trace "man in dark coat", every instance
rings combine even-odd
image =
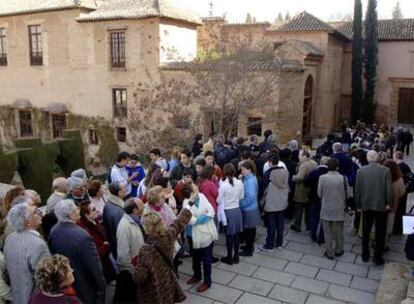
[[[310,204],[310,222],[311,238],[314,242],[318,242],[320,244],[324,243],[324,235],[322,225],[318,237],[318,228],[320,220],[321,203],[321,199],[319,198],[317,193],[318,187],[319,177],[329,172],[328,171],[327,163],[330,158],[323,156],[318,167],[307,176],[304,180],[304,185],[310,188],[309,196]]]
[[[72,200],[63,200],[55,207],[55,213],[59,222],[53,227],[49,237],[49,243],[50,249],[53,254],[61,254],[69,258],[70,264],[74,271],[74,288],[83,303],[103,303],[105,298],[105,281],[101,264],[96,247],[91,236],[86,231],[76,224],[80,218],[79,209]]]
[[[110,184],[109,187],[110,194],[107,199],[107,201],[103,210],[103,223],[108,241],[110,245],[112,254],[114,258],[117,258],[117,243],[116,234],[119,222],[120,222],[124,214],[124,203],[123,199],[126,194],[126,190],[125,186],[115,181]]]
[[[363,226],[362,230],[363,234],[362,247],[362,262],[368,262],[370,255],[369,248],[370,234],[374,220],[376,236],[374,262],[378,265],[384,264],[383,255],[385,243],[387,212],[390,208],[393,198],[391,174],[390,169],[377,163],[378,155],[376,151],[371,150],[367,154],[367,158],[369,165],[359,169],[357,173],[355,191],[355,201],[358,209],[362,210]]]
[[[353,172],[353,165],[352,160],[343,150],[342,144],[338,142],[333,144],[332,149],[334,153],[331,157],[332,159],[336,159],[338,161],[339,165],[339,173],[346,176],[350,184],[353,185],[355,180],[355,175]]]
[[[180,158],[180,162],[177,166],[172,169],[170,176],[170,180],[171,184],[174,190],[179,180],[180,181],[183,177],[183,172],[184,168],[188,168],[192,171],[192,175],[194,182],[197,178],[197,174],[196,169],[194,165],[191,160],[191,151],[187,149],[185,149],[181,151]]]

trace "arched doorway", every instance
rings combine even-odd
[[[303,115],[302,136],[305,136],[310,135],[311,129],[312,117],[312,113],[313,91],[313,78],[310,74],[306,81],[304,95]]]

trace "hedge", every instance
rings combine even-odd
[[[85,159],[82,140],[81,135],[79,130],[64,130],[64,140],[59,140],[60,154],[56,161],[66,176],[68,176],[75,170],[81,168],[85,168]]]
[[[7,152],[3,152],[3,150],[1,146],[0,147],[0,182],[8,184],[11,182],[14,175],[14,173],[17,169],[18,161],[18,156],[16,152],[16,151]]]

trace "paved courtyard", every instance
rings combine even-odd
[[[349,217],[346,224],[345,243],[345,255],[332,261],[322,257],[325,251],[324,247],[311,242],[307,232],[297,233],[286,230],[285,242],[282,250],[276,250],[272,253],[255,253],[253,257],[243,257],[238,265],[229,266],[221,263],[213,265],[212,275],[213,283],[211,289],[201,295],[196,293],[196,285],[190,286],[185,283],[192,273],[191,266],[191,259],[186,259],[180,269],[181,274],[180,278],[181,286],[186,290],[188,297],[186,303],[233,303],[242,304],[261,303],[266,304],[289,303],[301,304],[348,303],[374,303],[375,296],[384,267],[361,262],[361,239],[353,234],[352,223]],[[404,237],[396,237],[392,241],[390,246],[391,250],[385,256],[386,260],[407,263],[403,250],[405,242]],[[226,252],[224,236],[221,236],[214,249],[216,256],[224,256]],[[265,228],[261,227],[258,232],[257,244],[263,244],[266,236]]]
[[[181,273],[180,279],[181,285],[186,291],[188,298],[185,303],[199,304],[210,303],[267,304],[290,303],[294,304],[357,303],[374,304],[376,292],[385,266],[378,267],[371,263],[363,263],[361,259],[361,239],[353,233],[352,219],[348,217],[346,222],[345,237],[345,255],[332,261],[323,257],[325,248],[312,242],[307,232],[297,233],[290,231],[287,222],[285,229],[285,242],[282,250],[276,250],[272,253],[255,253],[253,257],[247,257],[241,258],[240,264],[232,266],[220,263],[214,264],[212,272],[213,285],[208,291],[200,295],[196,291],[196,286],[190,286],[185,283],[192,273],[191,266],[191,259],[185,259],[184,263],[179,269]],[[407,263],[403,250],[405,243],[405,237],[394,237],[390,244],[390,251],[385,254],[385,260]],[[215,256],[225,256],[226,250],[223,235],[214,247]],[[266,236],[265,228],[259,227],[256,244],[263,244]],[[410,158],[406,161],[414,169],[414,159]]]

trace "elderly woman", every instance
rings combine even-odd
[[[75,177],[79,178],[83,180],[85,184],[87,183],[88,179],[86,172],[84,169],[81,168],[76,170],[71,173],[71,177]]]
[[[133,277],[138,286],[137,291],[138,296],[136,303],[143,304],[171,304],[184,301],[186,297],[180,286],[176,275],[173,268],[173,258],[175,243],[178,237],[183,231],[186,225],[190,220],[193,214],[189,210],[184,208],[170,226],[166,226],[162,218],[158,212],[150,211],[143,216],[144,228],[148,237],[145,245],[140,249]]]
[[[103,210],[105,206],[105,202],[103,194],[102,184],[101,181],[97,180],[93,180],[89,182],[88,187],[88,192],[90,201],[95,208],[99,218],[101,218],[103,214]]]
[[[49,197],[47,200],[46,212],[48,213],[52,213],[53,212],[56,205],[59,201],[64,199],[67,194],[68,190],[68,183],[67,179],[63,177],[59,177],[59,178],[54,179],[52,184],[53,190],[54,191]]]
[[[94,242],[98,252],[103,269],[104,274],[107,284],[115,279],[115,271],[112,265],[110,258],[110,245],[106,238],[104,234],[103,228],[97,219],[98,215],[97,211],[94,205],[89,201],[85,201],[80,204],[80,220],[78,221],[78,225],[87,231],[92,238]]]
[[[156,186],[148,190],[148,202],[144,209],[144,214],[153,211],[159,213],[165,224],[168,228],[172,224],[176,217],[171,207],[165,202],[165,198],[163,194],[163,188],[160,186]]]
[[[0,304],[5,304],[7,300],[9,303],[12,299],[11,289],[10,284],[6,278],[8,277],[5,261],[4,255],[0,250]]]
[[[58,253],[66,256],[70,260],[70,264],[74,271],[75,282],[74,287],[82,302],[87,303],[104,303],[105,281],[101,265],[96,247],[91,236],[83,229],[76,224],[80,218],[80,214],[79,207],[70,199],[60,201],[55,208],[55,213],[59,222],[52,230],[49,236],[49,243],[50,249],[53,254]]]
[[[13,201],[12,200],[11,207],[13,207],[17,205],[26,203],[27,204],[31,206],[35,206],[35,205],[32,199],[29,197],[25,195],[19,195],[21,196],[17,196]],[[4,241],[11,233],[15,231],[12,224],[7,222],[7,219],[6,221],[6,225],[4,231]]]
[[[6,265],[9,274],[12,291],[13,304],[27,304],[34,289],[34,272],[39,262],[44,258],[50,255],[49,250],[47,245],[37,230],[42,222],[42,215],[39,209],[27,203],[22,203],[13,207],[9,212],[7,219],[15,231],[8,236],[5,243],[4,250]]]
[[[77,204],[79,204],[85,200],[89,199],[87,194],[86,191],[85,182],[83,179],[76,177],[72,176],[68,178],[68,184],[69,192],[66,197],[67,199],[71,199]]]
[[[81,304],[81,301],[76,296],[75,292],[71,286],[74,282],[73,269],[71,268],[69,260],[63,255],[57,254],[44,259],[39,264],[35,276],[38,290],[31,297],[29,304],[57,304],[61,303],[72,304]]]

